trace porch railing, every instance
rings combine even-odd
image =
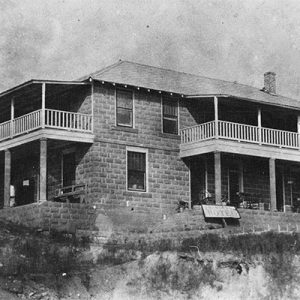
[[[41,109],[29,113],[14,119],[5,122],[0,124],[0,141],[5,139],[12,138],[19,135],[30,132],[39,128],[52,128],[83,132],[87,133],[92,131],[92,117],[91,115],[72,112],[62,111],[49,109],[45,109],[45,115],[43,115],[43,110]]]
[[[209,122],[190,127],[185,128],[180,131],[181,139],[182,144],[192,143],[216,138],[240,141],[259,144],[269,145],[288,148],[299,148],[300,144],[299,133],[274,129],[255,126],[224,121],[212,121]]]
[[[48,127],[56,128],[60,128],[73,130],[87,132],[91,132],[92,126],[92,116],[90,115],[80,113],[76,113],[64,111],[46,109],[45,121],[45,125]]]

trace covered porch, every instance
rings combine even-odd
[[[93,138],[93,115],[92,84],[89,82],[76,82],[32,80],[0,94],[0,150],[17,146],[35,139],[44,138],[47,134],[52,137],[59,136],[63,139],[70,135],[69,132],[72,132],[73,139],[84,140],[88,141]]]
[[[247,208],[288,212],[286,211],[300,212],[300,163],[295,162],[250,156],[238,155],[230,153],[214,152],[187,158],[190,167],[191,189],[191,205],[200,204],[206,202],[220,204],[229,204],[241,208]]]
[[[180,131],[181,139],[181,157],[204,153],[206,147],[208,152],[217,150],[218,144],[222,149],[227,148],[229,153],[234,148],[238,148],[237,153],[247,154],[250,151],[255,151],[257,156],[268,157],[272,151],[277,159],[287,155],[294,156],[293,160],[299,160],[298,152],[300,149],[300,114],[299,110],[277,105],[269,105],[231,97],[219,97],[215,96],[211,97],[196,98],[192,100],[192,106],[197,108],[190,111],[194,119],[195,125],[186,127]]]
[[[0,164],[1,168],[0,177],[0,188],[2,197],[0,199],[0,207],[3,208],[15,207],[37,202],[42,202],[48,200],[54,200],[60,189],[78,184],[87,184],[87,180],[83,173],[82,175],[83,165],[82,159],[89,148],[90,144],[49,139],[41,139],[23,145],[0,152]]]
[[[1,194],[0,203],[1,207],[17,206],[35,202],[53,199],[56,190],[68,184],[74,184],[76,180],[81,180],[75,175],[78,165],[78,154],[75,155],[76,149],[84,149],[92,144],[94,140],[93,127],[93,86],[91,82],[32,80],[0,94],[0,156],[1,160],[0,183]],[[68,164],[70,168],[66,171]]]

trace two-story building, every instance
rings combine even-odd
[[[0,175],[1,207],[17,206],[39,201],[55,200],[60,188],[85,184],[87,188],[85,201],[111,207],[130,207],[135,210],[150,212],[154,211],[173,212],[180,200],[188,202],[190,207],[208,195],[216,204],[225,199],[236,203],[237,196],[242,194],[257,200],[262,208],[281,211],[296,206],[300,197],[300,101],[276,95],[275,74],[270,71],[264,75],[264,88],[260,89],[237,83],[203,77],[125,61],[120,61],[115,64],[75,81],[32,80],[0,93],[0,152],[1,170]]]

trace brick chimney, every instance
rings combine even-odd
[[[276,94],[276,73],[272,72],[266,72],[264,75],[264,91],[271,94]]]

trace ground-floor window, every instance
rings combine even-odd
[[[131,148],[127,149],[127,189],[130,190],[142,191],[146,191],[146,159],[147,153],[144,149],[142,150],[129,149]]]

